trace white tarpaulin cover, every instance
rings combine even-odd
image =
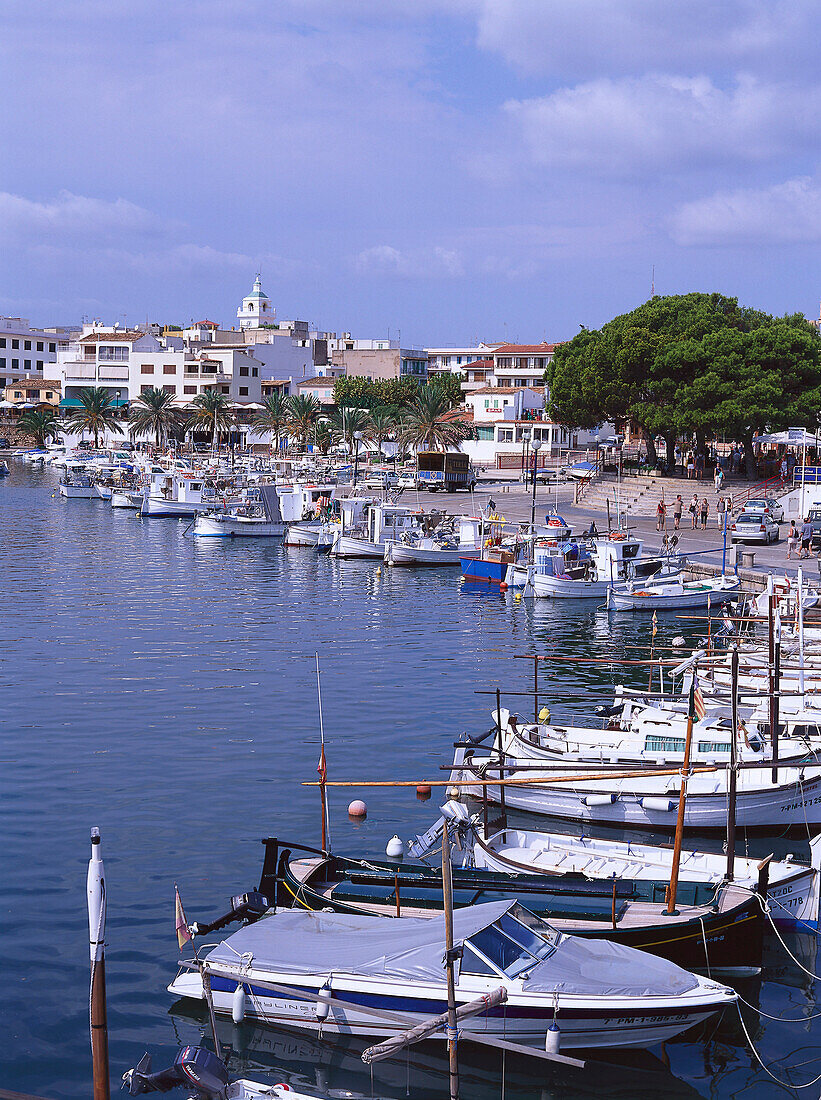
[[[392,918],[364,915],[284,910],[239,930],[212,950],[207,957],[211,966],[248,964],[246,973],[261,972],[309,975],[343,974],[394,978],[402,982],[445,982],[443,916],[427,918]],[[696,977],[670,962],[613,942],[557,935],[558,946],[549,957],[531,967],[522,992],[549,993],[555,991],[587,996],[674,996],[696,987]],[[486,928],[517,904],[511,900],[460,908],[454,912],[454,943],[462,943]]]

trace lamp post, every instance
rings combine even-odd
[[[119,388],[115,390],[115,417],[119,416],[120,404],[120,397],[121,391]]]
[[[530,439],[530,430],[524,427],[521,432],[522,444],[522,466],[523,482],[526,489],[529,475],[529,464],[528,447]]]
[[[532,441],[531,446],[533,453],[533,481],[532,494],[531,517],[531,534],[535,534],[535,522],[537,471],[538,452],[543,443],[535,437]]]
[[[354,431],[353,436],[355,443],[355,450],[354,471],[353,486],[354,490],[356,489],[358,474],[358,469],[359,447],[363,432],[359,431]]]

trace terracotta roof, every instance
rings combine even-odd
[[[502,345],[496,349],[494,355],[544,355],[553,352],[559,343],[542,343],[537,345],[528,345],[508,344]]]
[[[24,390],[33,389],[39,390],[44,389],[61,390],[61,383],[38,379],[22,379],[22,380],[10,382],[7,388],[24,389]]]
[[[133,343],[145,336],[145,333],[137,331],[116,330],[118,331],[100,332],[95,332],[87,334],[79,338],[79,343],[94,342],[126,342]]]
[[[206,320],[194,322],[188,327],[204,327],[217,329],[219,328],[219,324],[215,322],[206,319]]]
[[[316,376],[313,378],[307,379],[300,381],[297,385],[300,387],[305,387],[315,385],[328,385],[333,386],[335,379],[325,376]]]

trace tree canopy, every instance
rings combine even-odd
[[[631,312],[617,317],[598,330],[583,330],[567,343],[559,346],[544,376],[550,387],[550,412],[557,419],[576,427],[593,427],[605,420],[631,420],[644,434],[651,463],[656,461],[655,437],[662,435],[667,442],[668,462],[676,438],[695,436],[701,445],[709,432],[721,432],[744,443],[748,474],[754,475],[752,440],[755,432],[797,426],[816,427],[816,414],[821,407],[821,341],[816,330],[799,314],[778,318],[739,305],[737,299],[718,294],[693,293],[653,298]]]
[[[342,376],[334,382],[334,401],[338,407],[354,407],[368,410],[380,406],[409,406],[417,396],[422,386],[422,380],[412,375],[407,375],[392,379],[380,379],[372,380],[358,376]]]

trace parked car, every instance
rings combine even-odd
[[[821,509],[815,508],[809,510],[808,514],[808,518],[812,526],[813,533],[811,540],[811,548],[816,549],[821,548]],[[799,519],[798,527],[802,526]],[[821,569],[821,563],[818,568]]]
[[[419,487],[419,484],[416,473],[412,470],[407,471],[400,471],[397,476],[397,487],[403,489],[415,489]]]
[[[397,475],[395,473],[382,471],[374,471],[367,474],[364,483],[365,487],[369,489],[388,490],[398,488],[399,482]]]
[[[742,512],[762,512],[769,515],[776,523],[780,523],[784,521],[784,512],[783,507],[777,499],[770,497],[765,498],[751,498],[744,504]]]
[[[763,511],[749,512],[745,510],[741,512],[731,526],[731,542],[758,542],[766,544],[779,541],[780,535],[779,527],[772,517]]]

